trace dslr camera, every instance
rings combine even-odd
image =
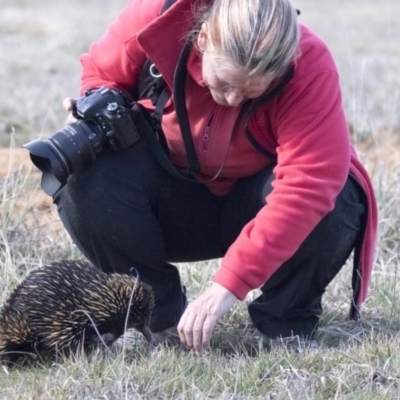
[[[133,104],[121,91],[103,87],[99,89],[86,91],[84,96],[77,100],[72,113],[78,120],[62,129],[49,138],[44,140],[38,139],[21,146],[29,150],[31,159],[35,166],[42,171],[41,187],[48,195],[53,196],[60,188],[66,184],[68,175],[79,172],[84,166],[93,162],[104,149],[121,150],[129,148],[138,142],[141,138],[134,121],[132,108]]]

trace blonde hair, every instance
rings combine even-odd
[[[198,24],[205,24],[207,33],[207,50],[211,50],[230,60],[237,65],[245,69],[250,76],[258,75],[266,73],[273,73],[279,76],[283,75],[296,57],[299,39],[299,32],[296,9],[292,5],[289,0],[214,0],[212,4],[200,14]]]

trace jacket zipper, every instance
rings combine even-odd
[[[213,118],[213,116],[212,116],[209,121],[203,133],[202,140],[202,151],[203,153],[207,153],[211,134],[211,125]]]

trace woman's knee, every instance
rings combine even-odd
[[[136,145],[122,152],[107,151],[99,155],[97,159],[78,173],[69,176],[66,187],[59,192],[55,197],[56,202],[61,197],[66,197],[68,201],[77,203],[84,202],[90,203],[95,207],[104,202],[119,202],[138,207],[146,207],[150,198],[157,196],[162,180],[163,175],[159,170],[158,166],[150,155],[143,146]]]

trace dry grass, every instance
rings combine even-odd
[[[399,104],[400,82],[400,3],[396,0],[363,0],[326,2],[309,0],[293,0],[302,13],[300,18],[315,29],[331,46],[340,69],[346,112],[352,128],[352,139],[372,176],[379,202],[380,226],[376,263],[369,297],[363,308],[363,319],[357,323],[348,321],[350,264],[345,266],[328,289],[324,299],[325,309],[318,338],[321,347],[298,356],[285,351],[267,352],[248,322],[245,302],[236,306],[217,327],[211,352],[200,358],[179,348],[160,348],[150,352],[141,339],[134,335],[109,351],[71,360],[40,361],[24,368],[0,369],[0,399],[204,399],[400,399],[399,278],[399,189],[400,167],[399,156],[400,108]],[[0,53],[2,57],[0,70],[0,160],[0,304],[27,272],[42,262],[56,259],[81,257],[63,230],[50,200],[38,187],[40,174],[32,168],[27,152],[18,147],[28,140],[52,135],[65,124],[65,114],[61,107],[63,97],[77,95],[79,83],[79,54],[86,50],[90,42],[101,34],[107,25],[123,6],[126,0],[51,1],[3,0],[0,16]],[[207,286],[218,265],[218,260],[207,263],[178,265],[183,279],[192,298]],[[257,294],[252,292],[248,301]]]

